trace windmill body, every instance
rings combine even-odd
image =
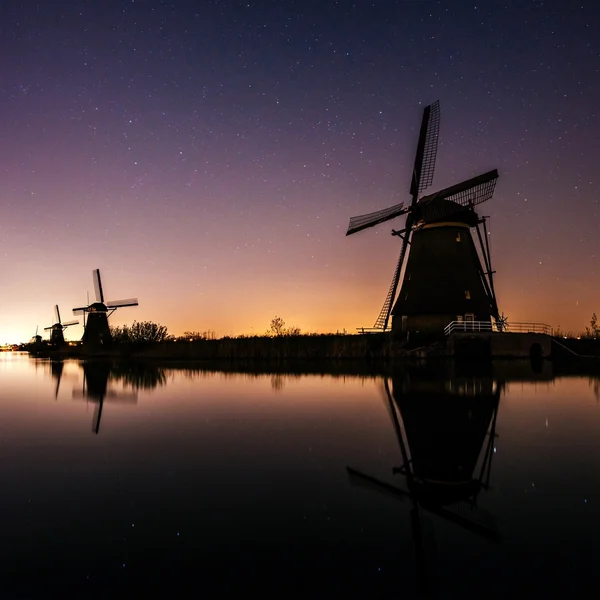
[[[93,270],[93,278],[96,297],[96,301],[86,306],[72,309],[74,314],[82,314],[85,320],[84,331],[82,342],[85,347],[97,349],[105,348],[112,343],[112,337],[108,322],[108,318],[117,308],[129,306],[137,306],[138,302],[137,298],[133,298],[125,300],[104,302],[104,294],[99,269]]]
[[[108,310],[107,306],[99,302],[91,304],[87,309],[86,325],[82,339],[84,345],[104,346],[108,345],[112,342],[112,338],[108,322]]]
[[[398,217],[405,216],[404,227],[391,233],[401,238],[402,242],[399,258],[386,299],[374,327],[385,330],[392,316],[392,331],[406,338],[411,334],[441,335],[447,323],[457,320],[499,321],[490,257],[486,219],[478,217],[474,207],[492,198],[498,174],[496,169],[426,196],[418,197],[432,183],[437,151],[439,128],[439,101],[424,109],[410,189],[411,199],[409,203],[401,203],[383,210],[351,218],[346,235],[350,235]],[[477,232],[478,250],[472,232],[474,228]],[[402,284],[397,298],[398,287],[403,273]]]
[[[434,333],[442,331],[450,321],[489,321],[495,313],[494,301],[485,286],[482,276],[484,271],[470,228],[477,226],[478,216],[471,210],[458,211],[452,216],[440,219],[430,218],[425,215],[419,228],[413,231],[401,287],[392,311],[392,331],[399,334],[407,334],[411,332]]]

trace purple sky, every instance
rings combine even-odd
[[[549,1],[472,3],[451,1],[300,2],[58,1],[42,5],[3,1],[0,11],[0,343],[25,341],[53,320],[53,306],[58,303],[65,320],[93,294],[92,269],[101,270],[107,300],[138,296],[140,307],[119,309],[111,318],[112,325],[150,319],[167,326],[170,332],[214,330],[218,336],[265,332],[275,315],[307,332],[327,332],[373,325],[385,298],[399,253],[399,240],[389,235],[403,220],[399,219],[345,238],[348,218],[406,200],[423,106],[441,100],[440,145],[432,191],[495,167],[501,172],[494,197],[478,211],[491,217],[491,241],[499,307],[511,321],[541,321],[578,333],[600,309],[600,209],[598,192],[600,57],[596,28],[600,14],[598,2]],[[81,326],[68,328],[68,338],[80,338]]]

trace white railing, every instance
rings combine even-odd
[[[552,335],[552,326],[541,323],[534,323],[520,322],[505,324],[501,331],[496,324],[490,321],[451,321],[444,329],[445,336],[448,336],[455,332],[494,332],[523,333],[538,333]]]

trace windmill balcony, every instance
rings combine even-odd
[[[509,333],[536,333],[548,335],[552,335],[552,326],[543,323],[523,322],[516,322],[507,324],[501,329],[494,323],[490,321],[478,321],[464,320],[462,321],[451,321],[444,329],[445,336],[449,336],[453,333],[466,332],[486,332]]]

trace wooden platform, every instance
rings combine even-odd
[[[541,333],[504,333],[489,331],[483,332],[454,332],[449,335],[446,341],[446,355],[454,357],[477,358],[549,358],[551,354],[552,339],[550,335]]]

